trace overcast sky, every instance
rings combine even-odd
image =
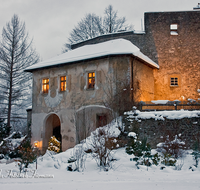
[[[11,19],[14,13],[19,16],[20,20],[26,22],[26,29],[29,33],[29,34],[33,39],[35,48],[40,55],[43,61],[55,56],[61,54],[64,42],[66,42],[70,32],[81,18],[83,18],[86,13],[95,13],[103,16],[104,10],[109,4],[113,5],[114,10],[118,10],[118,16],[125,16],[128,23],[133,24],[135,30],[141,30],[141,19],[144,20],[144,12],[167,11],[174,11],[191,10],[198,4],[198,0],[0,0],[0,32],[3,28]]]

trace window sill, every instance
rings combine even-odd
[[[170,87],[174,88],[175,87],[179,87],[179,85],[170,85]]]
[[[92,91],[96,89],[94,88],[88,88],[86,90],[88,91]]]
[[[47,93],[41,92],[42,97],[43,96],[47,96],[49,94]]]
[[[68,92],[66,90],[64,91],[59,91],[59,93],[63,93]]]

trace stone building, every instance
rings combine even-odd
[[[33,93],[32,116],[32,142],[39,141],[41,150],[46,150],[50,136],[54,134],[62,141],[62,149],[65,150],[73,146],[87,136],[93,129],[106,123],[111,119],[112,111],[105,107],[105,102],[109,100],[109,94],[114,95],[119,87],[118,84],[122,84],[127,81],[131,90],[130,97],[136,101],[167,100],[180,100],[193,99],[198,100],[200,90],[200,56],[199,52],[200,46],[198,39],[200,39],[200,12],[198,8],[192,11],[168,12],[153,12],[145,13],[145,32],[128,31],[105,35],[101,36],[72,45],[72,51],[66,53],[28,68],[25,70],[33,73]]]
[[[49,138],[53,135],[62,142],[62,151],[72,147],[87,136],[97,127],[104,125],[109,122],[112,118],[113,111],[105,106],[116,93],[117,91],[122,90],[132,89],[131,94],[128,94],[128,98],[135,98],[136,101],[149,101],[154,99],[154,79],[153,74],[154,70],[158,70],[159,66],[153,61],[142,53],[138,48],[129,41],[124,39],[117,39],[97,44],[83,46],[46,61],[28,67],[25,71],[32,72],[33,77],[32,120],[31,128],[32,134],[32,143],[38,140],[39,148],[43,151],[47,150]]]
[[[200,97],[198,90],[200,87],[200,53],[199,55],[200,44],[198,40],[200,39],[200,11],[199,6],[191,11],[165,12],[149,12],[145,13],[144,18],[145,31],[143,32],[127,31],[129,32],[118,33],[101,36],[88,40],[72,45],[72,49],[82,46],[82,45],[93,44],[113,39],[122,38],[129,40],[135,45],[146,55],[159,65],[160,69],[158,70],[154,70],[154,100],[184,100],[191,99],[198,100]]]

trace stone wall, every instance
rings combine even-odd
[[[156,49],[149,49],[147,53],[148,56],[153,56],[153,59],[157,58],[159,63],[160,69],[154,71],[155,85],[155,100],[164,99],[173,100],[177,99],[181,100],[181,97],[185,99],[191,98],[192,99],[199,99],[199,94],[196,90],[200,88],[199,81],[200,83],[200,56],[199,52],[200,46],[198,39],[200,39],[200,11],[185,11],[183,12],[169,12],[149,13],[145,13],[145,20],[146,42],[146,47],[151,47],[152,40],[155,45]],[[179,81],[178,86],[170,86],[170,77],[177,77]],[[177,24],[177,35],[171,35],[170,24]]]
[[[171,140],[174,140],[175,135],[181,135],[179,138],[186,143],[186,148],[193,148],[194,144],[196,141],[200,142],[200,117],[187,118],[179,119],[168,119],[162,120],[148,119],[142,119],[138,121],[134,120],[135,121],[131,121],[126,117],[125,116],[124,121],[126,127],[126,131],[131,132],[131,131],[135,132],[140,135],[139,136],[140,140],[141,139],[146,137],[152,148],[156,148],[156,145],[161,142],[165,141],[167,134]]]

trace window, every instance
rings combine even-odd
[[[66,91],[66,76],[61,76],[60,79],[60,91]]]
[[[42,92],[44,93],[48,93],[49,87],[49,79],[42,79]]]
[[[97,127],[102,127],[106,125],[107,123],[107,116],[105,115],[97,115]]]
[[[178,86],[178,78],[176,77],[171,77],[170,81],[170,85],[173,86]]]
[[[95,73],[93,72],[89,73],[88,74],[88,89],[93,89],[95,85]]]
[[[178,30],[177,32],[178,28],[178,25],[176,24],[171,24],[170,27],[170,34],[173,35],[178,35]]]

